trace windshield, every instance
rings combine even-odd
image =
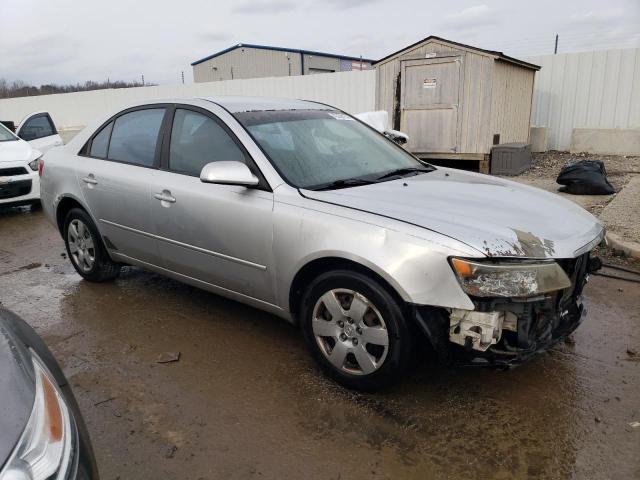
[[[247,129],[262,148],[280,173],[292,185],[304,189],[340,188],[390,179],[394,171],[404,174],[417,171],[429,171],[434,168],[424,164],[371,129],[342,112],[331,110],[291,110],[287,111],[265,111],[236,113],[236,117]]]
[[[17,138],[13,135],[9,129],[5,127],[1,122],[0,125],[0,141],[10,141],[17,140]]]

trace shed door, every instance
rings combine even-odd
[[[458,151],[458,109],[461,81],[461,65],[460,56],[402,61],[401,130],[409,135],[408,150],[417,153],[452,153]]]

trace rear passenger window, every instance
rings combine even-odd
[[[107,126],[103,127],[101,131],[94,137],[91,145],[90,156],[100,158],[106,158],[110,135],[113,126],[113,122],[110,122]]]
[[[56,132],[47,114],[42,114],[29,119],[25,123],[20,129],[19,135],[24,141],[29,141],[54,135]]]
[[[245,155],[233,139],[218,123],[208,116],[187,109],[176,109],[171,134],[169,161],[170,170],[195,176],[199,176],[203,167],[209,163],[219,161],[238,161],[246,163]]]
[[[115,121],[108,150],[108,159],[149,167],[154,165],[156,147],[160,129],[165,111],[164,107],[134,111],[118,117]]]

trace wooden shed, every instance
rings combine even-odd
[[[488,171],[491,147],[498,144],[529,141],[530,121],[535,72],[541,67],[505,55],[500,52],[485,50],[433,36],[429,37],[383,58],[374,64],[377,71],[376,109],[389,111],[393,128],[403,131],[409,135],[408,149],[421,158],[451,160],[477,160],[481,171]]]

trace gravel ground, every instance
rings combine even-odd
[[[640,156],[627,156],[580,154],[575,154],[564,152],[551,151],[542,153],[533,153],[532,168],[519,176],[505,177],[518,182],[530,185],[556,193],[577,203],[598,217],[608,203],[613,199],[616,195],[571,195],[557,191],[560,186],[556,183],[556,179],[563,165],[580,160],[591,159],[604,161],[608,180],[618,192],[623,189],[633,177],[640,174]],[[640,211],[637,219],[640,224]],[[640,197],[637,204],[640,205]]]

